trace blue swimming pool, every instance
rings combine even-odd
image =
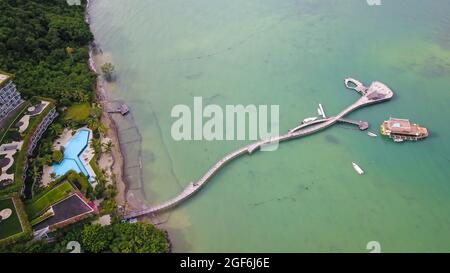
[[[64,157],[62,161],[58,164],[52,164],[53,171],[57,176],[62,176],[71,170],[75,171],[78,173],[82,173],[89,178],[91,178],[89,173],[81,161],[79,157],[88,146],[90,130],[81,129],[77,131],[75,135],[64,145]]]

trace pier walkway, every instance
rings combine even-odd
[[[361,128],[369,124],[362,122],[353,121],[342,118],[347,114],[359,108],[370,105],[383,102],[389,100],[393,97],[393,93],[391,89],[384,84],[376,81],[371,84],[368,88],[362,85],[359,81],[349,78],[345,79],[345,86],[358,92],[361,96],[356,102],[346,108],[335,116],[300,125],[300,126],[291,130],[286,134],[271,138],[272,139],[262,140],[252,143],[241,148],[226,155],[208,169],[206,173],[197,181],[193,183],[189,183],[187,187],[178,195],[171,199],[161,204],[144,209],[130,212],[123,216],[126,220],[146,215],[163,211],[169,209],[178,205],[186,200],[201,189],[209,180],[216,173],[230,161],[245,154],[250,154],[264,146],[294,139],[315,133],[327,128],[338,122],[345,122],[357,125]],[[357,86],[350,86],[349,83],[353,83]]]

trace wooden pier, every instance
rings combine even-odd
[[[131,219],[149,214],[156,213],[172,208],[180,204],[197,192],[209,181],[211,177],[229,162],[236,158],[246,154],[250,154],[264,146],[294,139],[315,133],[327,128],[338,122],[344,122],[356,125],[362,130],[368,123],[353,121],[344,118],[347,114],[359,108],[370,105],[383,102],[389,100],[393,97],[393,93],[391,89],[381,82],[374,82],[367,88],[358,81],[350,78],[346,78],[345,83],[346,87],[357,91],[361,96],[356,102],[346,108],[335,116],[314,121],[309,123],[303,124],[285,134],[265,140],[261,140],[250,144],[243,147],[226,155],[213,165],[207,171],[198,181],[189,183],[187,187],[178,195],[171,199],[161,204],[144,209],[130,212],[123,217],[126,219]],[[356,87],[348,85],[350,82],[355,83]]]
[[[123,103],[121,103],[121,104],[115,107],[110,106],[107,108],[107,112],[110,113],[119,113],[124,116],[129,113],[130,110],[129,109],[127,105]]]

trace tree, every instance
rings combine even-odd
[[[83,250],[87,252],[95,253],[99,253],[107,250],[108,249],[112,234],[110,230],[102,227],[102,226],[97,224],[95,225],[88,225],[84,227],[81,234]]]
[[[101,122],[97,129],[100,134],[105,135],[108,131],[108,127],[102,123]]]
[[[50,177],[53,181],[57,179],[57,177],[56,173],[53,173],[53,171],[50,175]]]
[[[111,153],[112,151],[112,147],[113,149],[114,145],[110,139],[108,142],[103,144],[103,152],[107,153]]]
[[[59,150],[55,150],[57,151],[53,151],[52,156],[52,161],[55,163],[60,163],[62,160],[64,156],[62,152]]]
[[[101,154],[102,150],[102,145],[100,139],[96,138],[93,138],[91,141],[91,148],[94,149],[95,153],[97,154]]]
[[[135,224],[121,223],[112,226],[113,232],[113,239],[109,247],[112,252],[119,253],[165,253],[170,251],[170,245],[164,233],[153,226],[153,225],[140,222]]]
[[[76,172],[72,170],[67,173],[67,180],[76,186],[80,191],[83,195],[88,195],[92,193],[92,189],[91,185],[88,180],[87,177],[81,174],[76,173]]]
[[[58,136],[62,133],[63,129],[62,125],[59,123],[53,123],[50,127],[48,131],[49,131],[50,134],[54,137]]]
[[[112,75],[114,71],[114,65],[108,62],[101,66],[101,69],[105,77],[108,81],[111,81],[112,79]]]
[[[83,251],[94,253],[104,252],[127,253],[167,253],[170,249],[170,245],[164,232],[149,224],[140,222],[135,224],[125,223],[119,223],[103,227],[99,225],[86,225],[81,232],[81,244],[83,247]]]

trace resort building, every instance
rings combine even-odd
[[[382,134],[388,136],[397,142],[401,142],[405,140],[411,140],[416,141],[428,137],[428,131],[427,129],[416,124],[412,124],[409,120],[405,119],[391,118],[388,120],[383,122],[380,129]]]
[[[51,110],[48,113],[43,119],[41,123],[38,126],[36,130],[32,136],[30,140],[30,145],[28,146],[27,153],[30,157],[38,143],[42,136],[53,121],[57,116],[56,106],[52,106]]]
[[[40,106],[41,104],[42,109],[40,109],[37,115],[41,115],[46,107],[51,107],[47,114],[44,117],[35,130],[30,138],[29,142],[28,147],[24,147],[28,156],[31,156],[39,141],[47,129],[58,115],[56,108],[53,104],[46,101],[41,101]],[[22,181],[25,181],[28,168],[28,157],[23,164]],[[25,185],[23,185],[21,190],[21,194],[23,194],[25,189]],[[36,107],[31,107],[34,108]],[[33,109],[28,109],[31,110]]]
[[[0,121],[7,117],[9,113],[18,107],[23,101],[19,93],[16,88],[15,84],[12,81],[12,75],[5,73],[0,71]]]

